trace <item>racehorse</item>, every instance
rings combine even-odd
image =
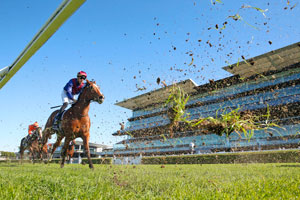
[[[89,162],[89,166],[92,170],[93,166],[91,159],[89,147],[90,129],[91,122],[88,114],[90,106],[91,100],[102,104],[104,100],[104,95],[100,92],[100,88],[92,81],[86,80],[86,84],[78,98],[75,104],[64,113],[60,125],[60,129],[61,130],[57,131],[52,128],[54,118],[58,112],[58,110],[54,111],[50,116],[47,121],[43,134],[42,144],[45,145],[50,137],[55,133],[57,134],[57,139],[53,147],[49,160],[50,161],[56,148],[60,145],[63,138],[65,137],[64,145],[62,149],[61,155],[62,159],[61,164],[61,168],[64,168],[65,159],[70,141],[75,139],[79,137],[82,138],[86,154]]]
[[[39,127],[32,133],[32,135],[28,140],[26,135],[24,138],[22,138],[20,145],[20,152],[19,150],[20,156],[21,161],[22,163],[24,152],[25,150],[29,150],[32,160],[33,163],[36,156],[42,160],[42,154],[44,151],[40,148],[42,135],[42,129],[43,128]]]

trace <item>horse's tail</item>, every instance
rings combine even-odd
[[[59,111],[59,109],[54,111],[53,111],[47,120],[46,124],[45,125],[45,129],[50,128],[52,127],[54,119],[56,115]]]
[[[25,148],[24,143],[25,138],[22,138],[21,143],[20,141],[19,153],[21,153],[24,148]]]
[[[25,138],[26,137],[22,138],[21,142],[20,143],[19,151],[20,157],[21,162],[22,162],[23,156],[25,149],[25,141],[24,143]]]

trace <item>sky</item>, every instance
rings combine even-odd
[[[100,0],[87,0],[34,55],[30,59],[0,91],[0,151],[17,151],[21,138],[27,135],[28,125],[36,121],[43,127],[52,112],[50,107],[62,104],[61,99],[61,91],[65,84],[72,78],[76,77],[77,72],[82,70],[87,72],[89,80],[93,79],[97,82],[106,98],[103,104],[91,103],[89,115],[91,119],[90,142],[108,145],[112,145],[124,138],[111,135],[120,129],[119,122],[125,122],[133,114],[130,110],[116,106],[115,103],[162,87],[156,83],[157,77],[169,84],[191,78],[199,85],[207,83],[211,79],[216,80],[231,76],[222,67],[238,62],[242,55],[247,59],[300,41],[300,27],[299,23],[300,15],[299,0],[262,0],[258,1],[250,0],[224,0],[220,1],[210,0]],[[63,0],[0,0],[0,68],[11,65]],[[238,20],[233,20],[237,16],[241,16]],[[137,88],[147,88],[142,91]]]

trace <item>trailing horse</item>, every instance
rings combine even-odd
[[[54,152],[56,148],[60,145],[63,138],[65,137],[64,145],[62,149],[61,156],[62,156],[61,167],[64,167],[65,159],[69,145],[70,141],[75,139],[79,137],[82,138],[86,154],[88,158],[90,168],[94,168],[90,156],[89,144],[90,132],[90,128],[91,122],[88,114],[90,106],[91,100],[102,104],[104,100],[104,95],[100,92],[100,88],[95,84],[97,83],[87,80],[87,82],[81,93],[78,98],[77,102],[70,108],[64,113],[61,121],[58,132],[52,128],[54,118],[58,112],[58,110],[54,111],[50,116],[47,121],[43,134],[42,144],[44,146],[52,135],[56,133],[57,135],[57,139],[53,147],[49,161],[51,160]]]
[[[25,150],[29,150],[33,163],[35,158],[38,158],[42,160],[43,156],[43,153],[48,153],[41,149],[42,127],[38,127],[32,134],[32,136],[28,138],[26,135],[24,138],[22,138],[20,145],[20,152],[19,150],[20,156],[21,161],[22,163],[24,152]]]

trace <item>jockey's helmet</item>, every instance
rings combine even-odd
[[[33,125],[36,127],[39,127],[38,123],[36,121]]]
[[[87,73],[83,71],[81,71],[77,73],[77,76],[83,76],[87,77]]]

